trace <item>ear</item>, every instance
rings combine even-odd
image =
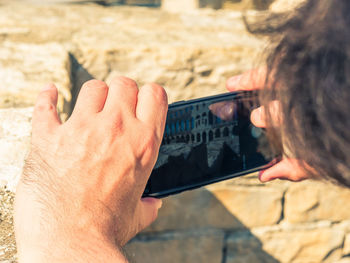
[[[295,182],[301,181],[306,179],[310,179],[311,175],[306,172],[303,168],[300,162],[300,161],[301,160],[284,158],[284,159],[273,166],[272,167],[260,172],[259,174],[259,178],[261,182],[268,182],[277,179],[289,180]]]

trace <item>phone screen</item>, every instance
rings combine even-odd
[[[264,168],[276,155],[271,151],[263,129],[254,126],[250,121],[250,114],[254,107],[254,99],[257,93],[247,92],[226,94],[184,102],[176,103],[169,106],[164,135],[157,162],[153,170],[144,192],[144,196],[162,197],[227,179],[243,175]]]

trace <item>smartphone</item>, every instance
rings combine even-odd
[[[142,197],[152,197],[161,198],[221,181],[237,177],[267,168],[272,160],[278,155],[269,145],[264,129],[256,127],[250,122],[250,115],[252,110],[257,107],[257,91],[245,91],[229,93],[186,101],[177,102],[169,105],[164,135],[156,164],[152,172]]]

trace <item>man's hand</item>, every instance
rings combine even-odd
[[[135,235],[154,221],[161,206],[161,201],[153,198],[142,199],[142,194],[156,160],[163,134],[167,110],[167,97],[163,88],[155,84],[146,85],[139,90],[135,82],[130,79],[121,77],[113,80],[109,86],[100,81],[94,80],[85,83],[80,92],[75,108],[69,120],[63,124],[59,120],[56,109],[57,97],[57,89],[51,84],[39,94],[33,116],[32,147],[26,163],[23,176],[18,186],[15,204],[15,228],[20,262],[122,262],[126,261],[118,250]]]
[[[306,173],[301,164],[300,160],[289,158],[283,158],[283,159],[270,168],[259,173],[259,179],[263,182],[267,182],[276,179],[284,179],[294,181],[299,181],[310,178],[310,175]],[[229,91],[254,90],[260,89],[264,88],[265,84],[266,76],[266,68],[261,68],[246,72],[241,75],[235,76],[227,80],[226,86]],[[251,120],[254,125],[262,128],[266,127],[265,118],[265,111],[263,107],[260,107],[251,112]],[[280,119],[279,107],[279,103],[275,101],[271,103],[271,113],[273,120],[273,125],[277,125],[284,120]]]

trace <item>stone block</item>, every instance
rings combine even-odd
[[[282,212],[282,203],[283,190],[267,187],[241,186],[226,186],[218,183],[218,187],[214,185],[206,188],[202,188],[166,198],[160,211],[158,219],[151,226],[144,231],[149,232],[157,232],[181,229],[218,228],[221,229],[245,229],[248,227],[271,225],[276,224],[280,219]]]
[[[306,0],[292,0],[294,1],[286,0],[275,0],[270,6],[269,10],[273,12],[278,12],[276,13],[285,12],[289,12],[297,7],[302,4]]]
[[[346,235],[344,243],[343,251],[343,255],[345,255],[350,256],[350,233]]]
[[[112,74],[117,75],[125,75],[135,79],[141,84],[145,82],[158,82],[166,87],[171,101],[186,99],[225,92],[225,83],[227,78],[257,65],[253,65],[258,51],[265,43],[264,39],[259,39],[247,33],[240,12],[220,12],[210,11],[187,14],[171,14],[167,12],[153,9],[120,7],[108,8],[86,5],[32,6],[28,7],[5,5],[1,7],[0,36],[19,45],[24,45],[31,49],[37,47],[40,51],[32,51],[28,54],[20,50],[15,52],[22,54],[24,58],[18,63],[29,60],[32,53],[35,67],[28,68],[40,68],[39,72],[34,71],[27,74],[18,70],[11,74],[20,78],[33,78],[38,75],[44,81],[64,82],[68,78],[62,75],[56,76],[63,66],[66,57],[60,50],[47,43],[60,43],[73,54],[79,64],[87,76],[105,80]],[[56,68],[54,73],[47,72],[49,68]],[[56,64],[55,67],[45,65],[46,62]],[[31,81],[26,87],[35,86]],[[22,17],[30,17],[24,23]],[[79,85],[74,89],[80,89]]]
[[[342,248],[345,234],[343,230],[336,228],[332,228],[327,225],[325,226],[315,225],[310,227],[306,226],[302,227],[292,227],[294,226],[278,229],[270,229],[266,228],[262,229],[252,229],[252,233],[262,242],[264,251],[282,263],[327,262],[334,262],[338,260],[342,257]]]
[[[24,160],[28,152],[30,144],[31,126],[31,119],[33,108],[28,108],[16,109],[12,108],[10,109],[0,109],[0,180],[2,187],[6,186],[9,190],[14,191],[21,175],[24,162]]]
[[[102,13],[97,9],[101,17],[106,15],[106,22],[102,27],[87,21],[87,29],[77,32],[73,40],[80,52],[76,52],[77,61],[93,76],[100,79],[110,79],[114,76],[123,75],[133,78],[141,85],[147,82],[156,82],[164,86],[169,94],[169,102],[225,92],[225,83],[228,77],[239,73],[252,67],[256,56],[258,47],[262,46],[264,42],[248,34],[245,29],[240,14],[234,15],[227,12],[220,15],[212,12],[211,16],[206,16],[201,13],[188,15],[172,14],[165,12],[150,12],[133,11],[134,17],[129,21],[124,19],[119,12],[111,13]],[[104,41],[105,34],[109,36],[109,41]],[[142,17],[143,21],[138,21]]]
[[[150,6],[159,5],[161,1],[162,0],[125,0],[123,1],[119,1],[122,2],[125,4],[136,5],[146,5]]]
[[[247,227],[266,226],[278,223],[282,215],[282,206],[283,190],[279,188],[264,186],[239,186],[241,185],[223,186],[216,187],[215,186],[208,187],[212,193],[221,203],[227,210],[227,212],[231,214],[242,224]]]
[[[275,263],[279,263],[276,259],[263,250],[262,246],[263,246],[262,242],[249,232],[242,232],[232,233],[227,239],[226,255],[226,259],[225,263],[241,263],[254,262]]]
[[[285,207],[284,212],[285,220],[290,223],[309,222],[321,220],[329,220],[338,221],[350,219],[350,210],[348,205],[348,201],[350,198],[350,191],[346,189],[329,184],[315,181],[307,181],[295,184],[292,184],[288,190],[285,197]]]
[[[154,49],[135,48],[134,50],[120,50],[108,51],[113,55],[108,58],[99,50],[89,51],[84,66],[93,75],[105,79],[110,79],[115,76],[125,75],[135,79],[140,85],[150,82],[155,82],[164,86],[168,94],[170,103],[179,100],[212,95],[219,93],[226,92],[225,87],[225,83],[228,77],[238,74],[244,68],[248,69],[250,63],[248,59],[244,61],[242,59],[243,54],[238,52],[235,47],[225,48],[225,47],[213,49],[212,48],[184,47],[167,47],[165,46]],[[105,75],[105,65],[110,65],[111,72]],[[249,53],[250,47],[243,48]]]
[[[223,3],[222,7],[226,9],[230,9],[239,10],[245,11],[250,9],[251,10],[264,10],[268,9],[272,2],[273,4],[274,0],[224,0]]]
[[[156,232],[180,230],[201,229],[215,228],[222,229],[245,229],[245,226],[239,221],[235,215],[231,214],[223,204],[209,191],[204,188],[190,191],[170,197],[164,199],[162,208],[160,209],[158,219],[150,227],[145,230],[145,232]]]
[[[58,105],[61,112],[68,113],[70,109],[69,102],[71,101],[70,68],[70,60],[67,51],[60,45],[56,43],[38,44],[32,44],[3,42],[0,47],[0,108],[17,107],[25,107],[33,105],[40,90],[48,83],[54,83],[56,84],[60,94]]]
[[[155,238],[135,239],[130,242],[126,247],[126,253],[131,262],[140,263],[165,263],[163,262],[172,263],[191,263],[195,262],[208,263],[221,263],[223,254],[224,237],[223,233],[217,232],[207,232],[205,233],[188,233],[186,234],[182,233],[166,234]]]
[[[213,6],[217,8],[221,8],[222,4],[222,0],[209,1],[197,0],[163,0],[162,3],[162,8],[165,10],[175,12],[179,12],[187,11],[200,8],[203,7],[209,6]]]
[[[101,50],[89,51],[90,55],[87,55],[87,60],[84,65],[94,76],[99,76],[108,80],[114,77],[123,75],[128,76],[136,80],[140,85],[150,82],[155,82],[164,86],[168,94],[170,102],[204,96],[212,95],[225,92],[225,83],[228,77],[241,73],[242,69],[248,69],[253,60],[250,59],[242,60],[243,54],[238,52],[237,47],[223,47],[214,49],[209,47],[198,48],[191,46],[185,47],[160,47],[156,49],[143,49],[127,50],[123,51],[119,50],[110,51],[113,56],[104,59],[105,56]],[[105,78],[104,69],[106,64],[110,65],[111,72]],[[243,52],[250,53],[251,47],[245,47]]]

